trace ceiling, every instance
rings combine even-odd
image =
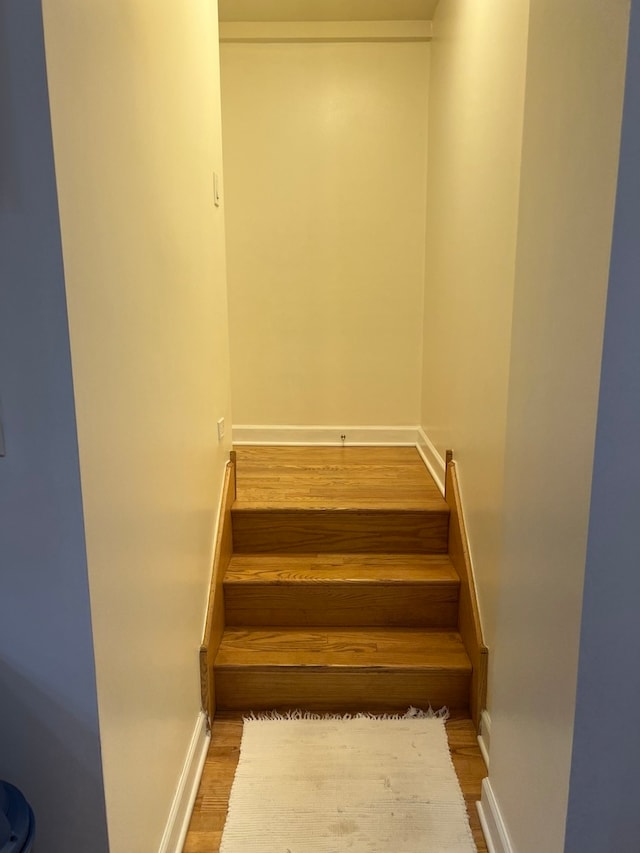
[[[438,0],[219,0],[219,17],[221,21],[367,21],[392,20],[432,20]]]

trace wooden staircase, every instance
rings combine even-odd
[[[235,500],[231,506],[223,588],[224,610],[217,618],[219,641],[212,672],[217,710],[252,710],[300,708],[315,711],[404,711],[410,705],[468,712],[474,684],[472,663],[459,629],[466,594],[450,556],[450,509],[414,448],[342,448],[244,447],[237,450]]]

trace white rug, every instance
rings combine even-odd
[[[470,829],[464,801],[450,756],[443,719],[421,716],[388,719],[358,717],[347,719],[253,719],[245,721],[239,762],[230,797],[229,811],[219,853],[422,853],[476,853]]]

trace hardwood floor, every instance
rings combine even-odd
[[[389,509],[420,510],[441,509],[446,512],[448,507],[414,447],[349,447],[345,448],[325,447],[268,447],[242,446],[237,448],[237,508],[254,509],[270,507],[280,509],[365,509],[383,506]]]
[[[229,795],[238,760],[242,730],[242,713],[225,712],[216,716],[212,730],[212,738],[199,790],[192,815],[183,853],[218,853],[228,805]],[[447,731],[452,758],[464,796],[478,853],[488,853],[480,825],[475,803],[480,797],[481,780],[486,774],[486,769],[477,744],[475,730],[470,719],[455,716],[447,722]],[[394,851],[380,851],[380,853],[394,853]]]

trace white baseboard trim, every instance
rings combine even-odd
[[[410,446],[416,446],[418,426],[316,426],[277,425],[233,425],[233,445],[257,444],[262,445],[304,445],[327,446]],[[341,438],[343,434],[346,437],[344,443]]]
[[[484,709],[481,714],[480,727],[480,732],[477,739],[483,758],[488,770],[489,768],[490,747],[491,733],[491,719],[489,713]]]
[[[207,733],[206,718],[202,711],[198,716],[183,768],[176,791],[158,853],[181,853],[186,837],[193,807],[196,797],[208,749],[210,737]]]
[[[445,491],[445,460],[441,457],[436,448],[427,436],[423,429],[419,428],[417,431],[417,449],[443,495]]]
[[[482,796],[480,801],[476,804],[482,828],[489,853],[516,853],[511,843],[494,794],[489,779],[485,778],[482,783]]]

